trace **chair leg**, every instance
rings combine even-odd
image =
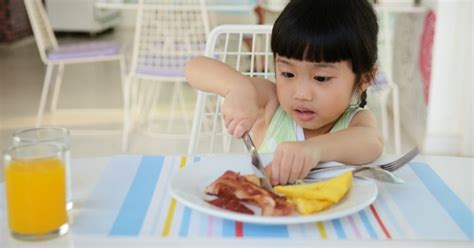
[[[173,89],[173,93],[171,105],[171,113],[170,118],[168,121],[167,132],[170,133],[172,124],[176,117],[176,106],[178,95],[178,82],[174,82]]]
[[[153,133],[152,126],[153,128],[153,119],[154,121],[153,110],[154,106],[158,106],[159,102],[159,99],[161,91],[162,84],[159,82],[152,85],[152,91],[151,89],[152,94],[150,97],[148,111],[146,116],[148,125],[147,126],[148,132]]]
[[[186,105],[184,94],[184,90],[183,85],[185,82],[181,81],[178,81],[178,89],[180,94],[179,95],[179,101],[184,124],[185,131],[187,134],[190,130],[190,127],[188,122],[187,120],[187,116],[188,118],[189,114],[187,110]]]
[[[392,90],[393,110],[393,116],[394,136],[394,140],[395,150],[396,154],[401,154],[401,142],[400,125],[400,121],[399,100],[399,93],[397,85],[393,84],[392,86]]]
[[[142,105],[138,108],[142,110],[140,113],[139,120],[143,120],[143,118],[147,118],[150,114],[153,103],[154,97],[154,93],[156,85],[145,81],[141,90],[141,92],[146,91],[144,94],[144,97],[139,97],[142,99],[141,104]]]
[[[125,65],[123,57],[122,59],[121,57],[120,62],[121,80],[122,84],[123,96],[123,121],[122,142],[122,152],[127,152],[128,148],[128,142],[130,118],[130,82],[131,78],[125,78]]]
[[[55,81],[53,94],[50,110],[51,113],[55,113],[56,112],[58,99],[60,88],[61,87],[64,70],[64,64],[62,63],[58,65],[58,70],[56,75],[56,79]]]
[[[205,106],[205,102],[206,98],[204,92],[198,91],[197,93],[197,97],[194,114],[193,118],[193,122],[191,131],[190,140],[188,148],[188,155],[191,155],[197,152],[197,148],[198,144],[199,136],[203,114],[203,113]]]
[[[137,120],[140,115],[140,111],[142,111],[141,106],[141,102],[143,102],[143,100],[141,96],[141,89],[143,86],[143,82],[139,79],[133,79],[135,80],[131,81],[130,82],[132,90],[131,109],[132,120]]]
[[[126,124],[126,132],[128,136],[130,133],[134,128],[136,121],[138,118],[139,107],[138,106],[138,92],[140,85],[140,80],[131,76],[130,75],[127,79],[127,83],[129,88],[131,92],[131,97],[129,98],[130,102],[129,101],[128,121]],[[128,137],[127,140],[128,142]]]
[[[213,152],[214,150],[214,146],[216,138],[217,133],[218,123],[218,121],[221,125],[223,121],[223,118],[219,118],[220,108],[222,101],[221,103],[222,98],[220,96],[216,96],[215,101],[216,103],[214,107],[210,113],[212,113],[212,122],[211,127],[212,125],[211,133],[211,137],[210,141],[209,152]],[[225,130],[224,126],[223,124],[221,130]],[[223,147],[225,143],[223,141],[222,145]]]
[[[44,112],[47,97],[51,81],[52,74],[54,66],[52,65],[47,65],[47,68],[42,90],[40,102],[37,114],[36,123],[37,127],[41,126],[42,122],[42,119]]]

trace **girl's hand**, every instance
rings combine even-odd
[[[309,145],[309,144],[303,141],[297,142],[284,142],[279,144],[276,149],[273,160],[270,166],[271,181],[272,185],[277,185],[279,184],[284,185],[288,183],[295,183],[297,179],[301,179],[306,177],[312,168],[316,167],[320,161],[321,158],[320,151],[317,147]]]
[[[230,134],[235,138],[241,138],[246,131],[250,130],[256,121],[259,115],[259,109],[256,94],[252,94],[251,90],[246,92],[240,91],[232,91],[227,94],[222,105],[222,112],[225,124],[225,126]]]

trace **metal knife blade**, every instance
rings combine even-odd
[[[252,168],[255,174],[260,178],[260,182],[263,187],[271,192],[273,192],[273,188],[272,187],[264,166],[255,146],[248,132],[245,132],[242,138],[247,149],[251,154],[251,158]]]

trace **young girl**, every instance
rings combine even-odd
[[[374,10],[367,0],[352,1],[342,0],[291,0],[272,27],[271,47],[274,54],[276,83],[260,78],[246,77],[225,64],[207,57],[197,57],[189,61],[186,66],[186,78],[192,86],[200,90],[216,93],[225,98],[222,108],[225,125],[231,135],[236,138],[240,138],[244,132],[251,130],[254,141],[260,152],[275,152],[269,169],[272,185],[292,183],[307,176],[310,170],[320,162],[329,161],[336,161],[347,164],[363,164],[373,161],[383,152],[383,142],[374,117],[370,111],[363,109],[366,103],[366,90],[372,82],[376,71],[378,26]],[[214,73],[201,73],[204,71],[211,71]]]

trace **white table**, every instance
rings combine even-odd
[[[0,233],[0,247],[119,247],[155,247],[159,246],[198,247],[239,247],[243,246],[262,247],[316,247],[322,244],[326,247],[343,246],[374,247],[473,247],[473,242],[465,241],[461,242],[445,241],[399,240],[384,241],[364,240],[349,240],[339,241],[329,240],[314,242],[316,241],[292,240],[252,239],[220,239],[207,240],[199,239],[172,239],[160,240],[149,238],[101,237],[97,237],[71,234],[53,240],[34,243],[17,241],[10,237],[6,228],[5,220],[1,220],[1,225],[3,229]],[[472,211],[474,207],[474,192],[473,188],[474,170],[474,158],[426,156],[419,156],[414,161],[424,162],[430,165],[436,172]],[[97,157],[93,158],[74,159],[72,164],[73,186],[73,196],[74,200],[87,198],[96,184],[111,157]],[[80,205],[76,207],[74,215],[81,211]],[[392,157],[385,157],[385,160]]]

